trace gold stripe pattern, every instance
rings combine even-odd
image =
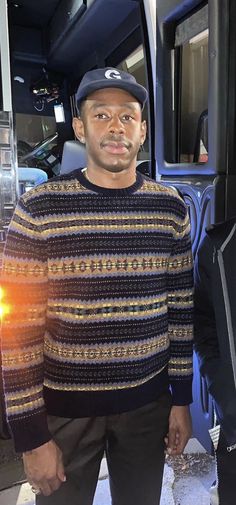
[[[61,346],[61,344],[56,342],[51,339],[47,338],[45,344],[45,353],[52,356],[55,359],[61,359],[66,361],[75,362],[85,361],[92,362],[107,362],[111,360],[117,360],[139,359],[146,356],[146,357],[167,348],[169,344],[168,336],[154,339],[152,341],[140,342],[137,341],[133,343],[129,341],[121,345],[117,344],[93,346],[91,345],[79,345],[75,348],[72,346],[65,345]]]
[[[139,214],[136,212],[128,213],[116,213],[110,212],[106,214],[102,213],[95,213],[91,211],[90,213],[80,215],[76,213],[57,215],[50,215],[50,217],[44,217],[36,218],[28,217],[28,214],[18,207],[14,216],[20,218],[21,224],[25,223],[26,228],[28,229],[30,224],[35,226],[42,227],[46,225],[50,225],[54,228],[56,224],[62,223],[67,223],[67,225],[71,225],[75,222],[80,221],[84,222],[85,224],[90,221],[95,222],[96,226],[100,223],[106,223],[108,227],[109,225],[117,222],[123,226],[123,224],[133,222],[138,222],[146,224],[152,222],[161,223],[166,221],[170,225],[178,226],[181,231],[186,228],[188,220],[183,221],[183,220],[169,212],[164,212],[146,213]]]
[[[86,193],[84,192],[90,193],[90,191],[86,190],[80,183],[77,179],[73,179],[75,180],[65,181],[64,182],[60,181],[51,182],[44,184],[42,184],[34,188],[29,192],[24,193],[23,198],[22,196],[22,201],[26,203],[33,198],[41,196],[46,195],[46,196],[51,193],[76,193],[81,192]]]
[[[12,401],[17,400],[15,401],[21,400],[25,398],[29,398],[36,395],[41,393],[42,391],[42,385],[38,385],[33,387],[32,387],[22,391],[22,390],[11,392],[7,392],[6,396],[8,400],[8,401]]]
[[[42,407],[44,404],[43,398],[38,398],[40,399],[28,401],[23,403],[21,403],[20,407],[17,405],[11,405],[13,406],[8,405],[7,407],[7,411],[9,415],[13,415],[15,414],[19,415],[21,413],[25,411],[29,411],[36,410],[40,407]]]
[[[130,273],[136,274],[140,272],[148,274],[146,273],[165,271],[168,263],[166,257],[148,256],[132,256],[128,255],[125,257],[109,256],[104,258],[93,256],[89,258],[84,257],[76,259],[71,258],[67,259],[49,261],[48,268],[49,276],[54,277],[63,275],[68,276],[78,275],[85,276],[89,274],[94,275],[102,275],[104,274],[109,275],[113,274]]]
[[[31,365],[35,364],[41,360],[42,362],[43,356],[43,352],[41,346],[39,347],[41,348],[30,352],[20,353],[10,353],[9,355],[5,352],[2,360],[4,368],[10,368],[13,366],[18,367],[19,364],[19,366],[26,365],[30,363]]]
[[[12,225],[12,229],[19,233],[26,234],[32,238],[45,239],[49,237],[55,236],[59,234],[65,234],[70,233],[77,234],[89,232],[90,233],[96,233],[108,231],[109,232],[118,232],[122,233],[136,231],[143,231],[144,233],[148,231],[155,231],[159,232],[162,230],[165,232],[169,232],[173,233],[175,237],[180,237],[183,233],[183,231],[174,230],[173,224],[165,224],[165,220],[163,223],[153,222],[149,223],[141,222],[142,223],[137,222],[130,224],[121,223],[119,224],[113,224],[101,222],[94,224],[77,225],[79,224],[71,225],[67,225],[62,227],[58,227],[54,226],[50,228],[46,229],[31,229],[15,221]]]
[[[131,317],[140,318],[167,312],[167,299],[165,295],[164,296],[135,300],[137,299],[129,299],[125,300],[115,299],[114,301],[110,300],[101,300],[98,302],[94,301],[93,303],[88,302],[86,303],[63,300],[59,300],[54,302],[49,301],[48,308],[48,316],[54,317],[56,316],[61,319],[78,320],[86,320],[84,321],[107,319],[115,319]]]

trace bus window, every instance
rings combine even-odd
[[[122,61],[117,67],[133,75],[140,84],[147,88],[148,87],[147,82],[145,67],[145,60],[143,46],[141,45]],[[147,133],[147,138],[138,155],[138,160],[150,160],[149,149],[148,130]],[[146,104],[143,111],[143,119],[148,123],[148,108]]]
[[[180,81],[180,137],[179,162],[184,163],[200,162],[203,163],[208,161],[208,120],[207,116],[208,102],[208,28],[189,39],[182,47]]]
[[[56,124],[55,117],[49,116],[45,116],[24,114],[16,113],[16,127],[18,135],[18,139],[28,143],[32,146],[41,141],[45,139],[50,135],[56,132]]]
[[[60,160],[59,156],[60,152],[60,147],[58,144],[58,136],[55,117],[30,114],[15,113],[15,129],[17,136],[17,147],[18,167],[25,168],[41,169],[45,172],[49,178],[59,174],[60,168]]]

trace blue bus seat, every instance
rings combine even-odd
[[[78,168],[82,168],[86,167],[87,163],[86,150],[85,145],[76,140],[71,140],[64,143],[62,158],[60,174],[66,174]]]
[[[48,180],[48,176],[46,172],[38,168],[28,167],[18,167],[18,169],[19,191],[20,195],[37,185],[47,181]]]

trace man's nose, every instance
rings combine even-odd
[[[122,122],[118,116],[113,116],[110,121],[109,124],[109,131],[112,133],[123,133],[124,131],[124,126]]]

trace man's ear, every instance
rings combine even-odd
[[[140,144],[143,144],[145,142],[147,130],[147,125],[145,119],[143,122],[142,120],[141,127],[141,133]]]
[[[83,122],[81,118],[74,117],[72,123],[72,124],[76,138],[82,143],[84,144],[85,142],[84,126]]]

